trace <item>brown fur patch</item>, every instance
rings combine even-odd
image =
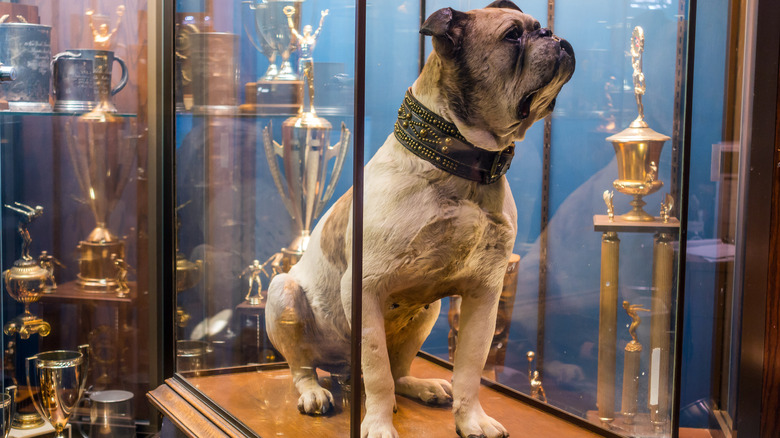
[[[346,270],[347,264],[345,242],[345,235],[352,204],[352,187],[334,204],[331,212],[323,226],[322,233],[320,238],[321,248],[326,259],[341,271]]]

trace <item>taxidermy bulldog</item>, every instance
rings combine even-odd
[[[366,413],[361,425],[361,437],[397,437],[393,417],[396,393],[432,404],[452,404],[457,432],[463,437],[506,437],[505,427],[484,412],[477,397],[481,375],[491,343],[502,282],[516,234],[516,208],[504,175],[512,159],[514,142],[522,140],[529,126],[553,112],[557,94],[574,73],[575,61],[573,47],[509,1],[496,1],[483,9],[461,12],[448,8],[434,12],[423,24],[420,33],[433,37],[433,50],[422,72],[403,99],[395,129],[365,168],[362,297],[362,368],[366,397]],[[270,284],[266,309],[267,332],[273,344],[287,358],[299,396],[298,407],[303,414],[323,414],[335,403],[330,392],[319,385],[316,369],[341,370],[348,364],[350,347],[352,195],[350,190],[324,215],[313,232],[307,251],[289,273],[276,276]],[[421,379],[410,375],[410,364],[439,316],[441,298],[453,295],[462,296],[459,338],[452,382],[439,379]]]

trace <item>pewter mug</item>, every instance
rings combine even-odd
[[[0,87],[11,111],[47,112],[52,110],[49,101],[51,74],[50,64],[51,54],[51,26],[27,23],[0,23],[0,64],[14,68],[16,72],[16,79],[11,81],[0,81]]]
[[[118,111],[109,99],[123,89],[127,82],[128,72],[125,62],[111,51],[88,49],[75,49],[56,54],[52,61],[55,103],[54,110],[60,112],[79,112],[88,111],[100,105],[105,111],[112,112]],[[119,82],[115,87],[111,88],[113,62],[118,62],[122,72]]]
[[[90,410],[90,428],[89,437],[94,438],[132,438],[136,436],[133,408],[133,393],[128,391],[118,390],[95,391],[89,396]]]
[[[34,405],[42,417],[46,418],[55,429],[55,438],[64,438],[68,435],[64,431],[73,412],[78,405],[85,388],[88,365],[88,359],[89,345],[81,345],[78,351],[61,350],[44,352],[27,358],[26,365],[27,384],[33,396]],[[39,391],[34,392],[32,382],[36,382],[39,386]],[[34,362],[34,367],[29,365]]]
[[[11,427],[11,421],[15,408],[16,386],[9,386],[5,393],[0,394],[0,426],[2,426],[2,433],[0,433],[0,438],[8,438]]]

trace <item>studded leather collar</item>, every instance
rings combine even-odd
[[[490,184],[500,179],[509,168],[514,154],[514,144],[510,145],[502,151],[490,151],[476,147],[465,139],[454,124],[445,120],[425,107],[412,96],[411,89],[408,89],[398,113],[398,118],[395,124],[394,132],[396,139],[411,152],[442,170],[457,176],[485,184]]]

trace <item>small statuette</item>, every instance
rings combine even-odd
[[[45,292],[49,293],[54,291],[57,287],[54,272],[55,265],[65,269],[65,265],[63,264],[57,259],[46,251],[42,251],[38,258],[38,262],[41,267],[49,273],[49,278],[50,284],[46,288]]]
[[[664,223],[668,223],[670,216],[672,210],[674,205],[674,200],[671,194],[667,193],[665,196],[664,202],[661,203],[661,216]]]
[[[262,288],[261,277],[261,273],[265,275],[268,279],[272,277],[265,269],[266,265],[270,262],[274,261],[276,257],[272,256],[271,258],[261,265],[258,260],[253,260],[252,264],[246,267],[239,276],[240,278],[248,275],[248,291],[245,298],[251,305],[259,305],[263,299],[261,292]],[[255,284],[257,287],[257,292],[253,294]]]
[[[130,290],[127,279],[127,275],[129,271],[133,270],[132,266],[129,265],[123,258],[117,257],[116,253],[111,254],[111,258],[117,270],[117,284],[116,293],[118,297],[126,297]]]
[[[638,314],[639,311],[649,312],[651,310],[645,308],[640,304],[631,304],[627,301],[623,301],[622,305],[626,312],[632,320],[632,321],[629,327],[629,332],[632,338],[632,343],[638,343],[637,336],[637,329],[641,322],[641,320]]]
[[[603,193],[603,198],[605,203],[607,207],[607,213],[609,222],[614,222],[614,209],[613,198],[614,192],[610,190],[605,190]]]
[[[649,164],[649,169],[647,172],[645,182],[647,186],[652,186],[653,181],[656,181],[658,172],[658,168],[657,164],[653,161],[652,160]]]
[[[547,404],[547,399],[540,376],[539,371],[533,369],[533,362],[535,358],[535,354],[532,350],[527,352],[528,368],[528,376],[529,382],[531,389],[531,397],[541,401]]]

